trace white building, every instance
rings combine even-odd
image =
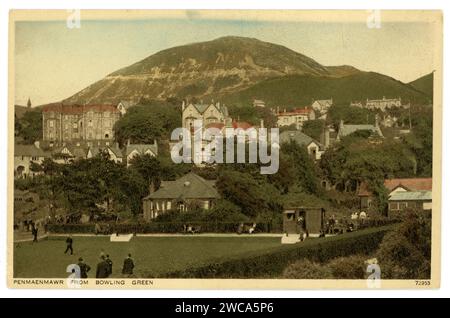
[[[286,126],[295,125],[296,129],[301,129],[303,123],[309,120],[315,120],[315,113],[313,109],[305,107],[306,108],[301,108],[290,111],[286,111],[286,109],[282,112],[277,112],[277,123],[278,127]]]

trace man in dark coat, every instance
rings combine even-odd
[[[105,262],[107,263],[108,267],[108,277],[112,274],[112,270],[113,264],[112,260],[110,259],[108,253],[106,256]]]
[[[105,259],[105,256],[103,255],[102,254],[100,263],[97,264],[96,277],[97,278],[107,278],[109,275],[109,268],[108,264]]]
[[[66,249],[64,253],[65,255],[70,249],[70,255],[73,255],[73,250],[72,243],[73,245],[73,240],[71,236],[69,236],[66,240]]]
[[[33,242],[38,242],[38,228],[33,225],[32,232],[33,238]]]
[[[80,270],[80,278],[88,278],[88,274],[86,274],[90,271],[91,267],[90,266],[83,262],[83,258],[80,257],[77,265],[79,266]]]
[[[128,254],[127,258],[124,261],[122,272],[122,274],[127,275],[132,275],[133,273],[134,266],[134,262],[132,258],[131,259],[131,254]]]

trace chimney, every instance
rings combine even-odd
[[[149,194],[153,193],[154,191],[155,193],[155,186],[153,181],[151,181],[149,185],[149,189],[147,190],[149,190]]]
[[[184,111],[186,106],[184,99],[182,102],[182,111]]]
[[[127,146],[130,146],[131,142],[130,144],[130,139],[128,139],[127,142]]]
[[[264,128],[264,119],[261,119],[260,122],[260,128]]]

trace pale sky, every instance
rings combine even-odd
[[[379,72],[405,82],[411,81],[434,70],[438,62],[433,60],[436,43],[429,39],[432,35],[431,25],[419,22],[385,23],[378,29],[369,29],[365,23],[315,22],[251,21],[242,19],[236,20],[222,20],[166,18],[162,19],[120,20],[81,20],[81,29],[68,29],[64,21],[56,21],[16,22],[15,35],[15,103],[25,105],[29,96],[34,106],[64,99],[118,69],[134,63],[161,50],[175,46],[195,42],[205,41],[229,35],[252,37],[282,45],[307,56],[324,65],[351,65],[362,70]]]

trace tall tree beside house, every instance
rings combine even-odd
[[[42,112],[39,110],[31,110],[24,113],[24,115],[20,118],[15,117],[15,128],[16,136],[17,140],[21,140],[22,143],[27,144],[31,144],[37,140],[42,139]]]
[[[320,141],[325,128],[325,121],[320,119],[316,119],[318,120],[311,120],[307,121],[303,124],[302,131],[302,132],[316,140]]]
[[[360,136],[349,136],[344,138],[341,142],[329,148],[323,155],[319,164],[325,176],[340,190],[356,190],[362,181],[375,184],[387,178],[400,177],[414,177],[416,169],[415,156],[404,143],[384,140],[381,144],[371,144],[364,138]]]
[[[145,181],[147,185],[147,191],[152,186],[157,191],[159,187],[162,180],[174,180],[179,177],[185,174],[191,170],[191,165],[182,163],[180,164],[175,164],[170,158],[162,156],[154,157],[148,154],[133,157],[129,164],[131,164],[130,168],[140,174]]]
[[[313,160],[304,147],[299,145],[296,142],[292,141],[290,143],[286,143],[281,146],[281,157],[284,159],[280,161],[283,166],[278,170],[289,169],[293,172],[291,176],[296,184],[300,186],[306,193],[315,194],[320,196],[322,189],[320,188],[317,176],[319,172]]]
[[[406,135],[403,139],[406,144],[415,155],[417,159],[417,172],[418,176],[428,177],[432,175],[433,147],[433,109],[430,107],[416,107],[411,110],[411,115],[412,133]]]
[[[281,211],[281,198],[277,189],[264,178],[258,180],[254,178],[249,173],[236,171],[232,169],[223,169],[219,175],[217,186],[219,192],[225,200],[228,200],[240,208],[243,214],[253,218],[265,212]]]
[[[375,112],[365,109],[353,106],[346,105],[342,104],[341,105],[335,104],[329,108],[327,119],[327,124],[332,124],[337,130],[342,119],[346,124],[373,124],[375,121]]]
[[[153,102],[148,102],[149,104],[131,107],[127,113],[115,123],[114,128],[116,141],[123,146],[129,140],[133,143],[153,143],[154,139],[164,138],[165,139],[170,139],[170,135],[175,128],[181,127],[181,106],[175,106],[169,103]]]

